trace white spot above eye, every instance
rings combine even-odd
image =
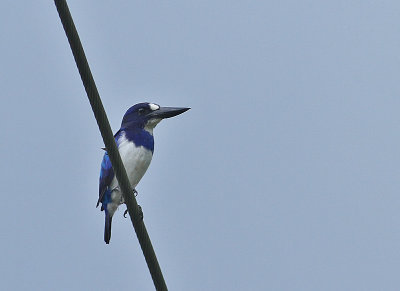
[[[154,111],[160,109],[160,106],[156,104],[152,103],[149,103],[149,106],[152,111]]]

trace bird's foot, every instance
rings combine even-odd
[[[143,219],[143,213],[141,208],[140,205],[138,205],[139,209],[139,211],[141,219]],[[133,189],[133,193],[136,198],[138,194],[138,193],[136,189],[134,187]],[[128,212],[128,210],[127,208],[124,212],[123,217],[124,215],[124,218],[128,217],[126,216]],[[121,202],[124,203],[124,202],[125,201]]]
[[[142,209],[140,205],[138,205],[139,212],[139,216],[141,220],[143,220],[143,216],[144,217]],[[128,209],[127,208],[124,212],[123,216],[125,217],[123,218],[127,218]]]
[[[139,216],[142,221],[144,216],[143,213],[142,208],[139,204],[138,206],[139,212]]]

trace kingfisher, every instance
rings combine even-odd
[[[190,109],[191,108],[160,107],[158,104],[145,102],[146,103],[139,103],[129,108],[125,114],[122,121],[121,126],[114,136],[120,155],[128,176],[130,184],[136,194],[135,188],[147,170],[151,162],[154,150],[154,143],[153,130],[158,123],[164,119],[176,116]],[[124,199],[113,170],[107,151],[105,151],[101,165],[99,184],[99,198],[96,207],[101,203],[101,211],[105,211],[105,217],[104,240],[106,244],[109,244],[111,236],[111,228],[112,218],[119,205],[124,203]]]

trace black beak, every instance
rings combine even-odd
[[[153,111],[147,115],[151,118],[161,118],[159,119],[170,118],[176,116],[185,112],[191,108],[184,108],[166,107],[161,107],[157,110]]]

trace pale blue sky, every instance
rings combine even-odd
[[[396,1],[171,1],[70,1],[69,5],[112,127],[115,132],[127,107],[147,100],[166,106],[185,106],[193,108],[189,112],[159,124],[155,130],[155,153],[149,170],[137,188],[146,224],[166,280],[169,290],[399,290],[400,286],[400,154],[400,4]],[[104,214],[95,208],[98,194],[98,177],[103,144],[53,1],[3,1],[0,10],[0,86],[2,94],[0,105],[2,204],[0,282],[5,290],[153,290],[152,281],[130,222],[122,217],[125,207],[121,207],[114,217],[111,244],[107,246],[103,240]]]

